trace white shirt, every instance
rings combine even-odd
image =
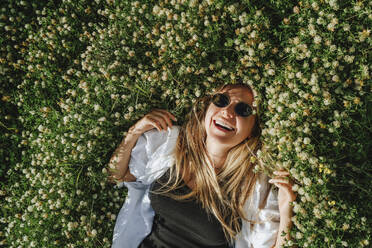
[[[137,248],[144,238],[151,232],[154,215],[154,211],[151,206],[149,195],[149,190],[152,183],[163,175],[175,162],[173,154],[179,132],[179,126],[174,126],[166,131],[159,131],[153,129],[141,135],[132,151],[129,166],[130,172],[137,178],[136,182],[123,182],[114,187],[120,188],[125,185],[128,189],[128,194],[116,220],[113,237],[112,248]],[[259,222],[255,225],[242,219],[242,228],[235,241],[235,248],[271,248],[275,243],[277,234],[279,227],[279,214],[277,198],[276,194],[269,185],[267,176],[260,174],[257,181],[252,195],[246,202],[244,207],[247,218]],[[264,206],[260,211],[259,206]]]

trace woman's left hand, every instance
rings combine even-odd
[[[292,216],[292,207],[290,203],[294,201],[296,199],[296,195],[294,193],[292,189],[292,184],[289,179],[289,172],[282,170],[278,171],[275,171],[274,174],[276,177],[269,180],[270,181],[268,182],[273,184],[279,188],[278,196],[278,200],[280,216],[281,219],[284,218],[289,220]]]

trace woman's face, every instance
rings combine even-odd
[[[225,107],[218,107],[211,103],[207,110],[205,118],[205,126],[208,142],[212,142],[213,144],[222,146],[225,148],[231,148],[240,143],[248,137],[250,136],[255,122],[255,115],[251,115],[247,117],[243,117],[236,114],[235,107],[240,101],[249,104],[252,108],[253,99],[253,95],[250,89],[246,87],[238,85],[228,85],[222,89],[219,93],[223,93],[229,96],[230,100],[230,104]],[[227,127],[232,130],[227,130],[220,125]]]

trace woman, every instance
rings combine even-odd
[[[260,131],[257,118],[252,107],[254,97],[251,88],[245,84],[225,85],[212,96],[206,96],[198,101],[183,128],[171,125],[177,119],[170,113],[164,110],[155,110],[145,116],[129,129],[127,136],[115,151],[110,161],[111,179],[128,187],[128,195],[125,203],[118,216],[115,227],[112,247],[271,247],[279,247],[290,237],[288,231],[291,226],[292,209],[290,204],[295,198],[291,185],[286,178],[289,174],[285,171],[273,172],[277,177],[269,180],[262,174],[255,174],[253,170],[255,163],[255,154],[260,147]],[[267,182],[275,185],[279,188],[278,197]]]

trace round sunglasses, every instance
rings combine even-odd
[[[216,106],[220,108],[222,108],[228,106],[230,103],[230,99],[228,95],[222,93],[218,93],[212,96],[212,103]],[[249,104],[242,102],[238,102],[240,103],[237,103],[234,109],[235,113],[239,116],[243,117],[247,117],[251,115],[253,111],[251,106]]]

